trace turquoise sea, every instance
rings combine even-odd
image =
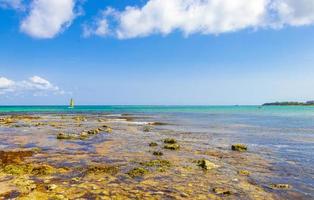
[[[68,112],[100,112],[121,113],[126,112],[147,113],[151,112],[152,113],[162,112],[167,113],[172,113],[176,112],[181,113],[228,113],[248,114],[265,115],[288,116],[294,116],[298,115],[305,116],[314,116],[314,106],[157,106],[125,105],[103,106],[91,106],[86,105],[82,106],[77,106],[71,110],[68,106],[0,106],[0,112]]]
[[[0,115],[16,113],[76,113],[95,114],[99,113],[118,114],[133,114],[147,117],[151,120],[165,122],[172,124],[168,127],[185,132],[192,132],[196,134],[209,134],[215,137],[211,140],[206,142],[220,148],[227,148],[229,144],[236,143],[243,143],[248,144],[250,151],[258,154],[271,161],[276,177],[268,177],[264,180],[266,185],[269,182],[275,181],[279,183],[287,183],[292,185],[294,190],[302,194],[299,198],[310,199],[314,198],[314,111],[314,107],[308,106],[269,106],[265,107],[257,106],[77,106],[73,109],[68,108],[68,106],[0,106]]]

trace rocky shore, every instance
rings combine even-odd
[[[140,121],[141,117],[129,115],[116,116],[101,114],[90,114],[80,115],[66,114],[62,115],[50,114],[34,114],[30,115],[4,115],[0,117],[0,199],[268,199],[281,199],[280,193],[284,192],[294,197],[291,186],[285,183],[275,183],[259,184],[254,177],[272,174],[272,166],[270,162],[251,152],[249,146],[244,144],[230,144],[228,148],[217,148],[206,144],[206,140],[199,140],[191,133],[185,133],[168,129],[167,123],[150,121]],[[202,145],[198,145],[201,141]]]

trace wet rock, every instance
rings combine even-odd
[[[86,169],[86,174],[89,175],[106,174],[114,175],[118,173],[119,172],[119,168],[117,166],[105,165],[101,165],[97,166],[92,166],[88,167],[87,171]]]
[[[163,156],[163,152],[159,151],[154,151],[153,154],[155,156]]]
[[[80,137],[81,140],[87,139],[89,135],[87,132],[83,131],[84,132],[81,132],[79,137]]]
[[[72,118],[74,119],[74,120],[78,122],[85,121],[87,121],[85,117],[83,116],[77,116]]]
[[[76,139],[77,137],[77,136],[73,134],[60,133],[57,135],[57,139],[61,140]]]
[[[51,185],[47,185],[46,189],[50,191],[51,191],[57,188],[57,185],[53,184],[49,184]]]
[[[290,185],[286,184],[271,184],[270,187],[272,189],[289,189],[292,187]]]
[[[47,124],[42,122],[38,122],[33,125],[33,126],[37,127],[42,126],[48,125]]]
[[[61,194],[57,194],[52,196],[48,199],[51,200],[67,200],[69,199],[65,197],[65,196]]]
[[[151,147],[155,147],[159,145],[155,142],[152,142],[148,145]]]
[[[78,177],[73,177],[75,178],[70,179],[75,182],[79,182],[80,180],[80,178]]]
[[[166,160],[156,159],[158,160],[152,160],[145,162],[141,162],[140,164],[147,167],[171,167],[171,165],[170,161]]]
[[[13,123],[15,123],[15,120],[10,117],[6,117],[4,118],[0,118],[0,124],[4,124],[5,125]]]
[[[135,168],[131,170],[127,173],[130,177],[134,178],[135,177],[139,177],[143,176],[149,172],[147,169],[143,168]]]
[[[94,135],[99,133],[100,131],[97,129],[92,129],[94,130],[89,130],[87,133],[90,135]]]
[[[42,149],[38,147],[35,147],[30,150],[34,152],[34,153],[38,153],[42,151]]]
[[[34,181],[29,179],[29,177],[25,176],[21,176],[23,177],[20,177],[14,180],[13,183],[14,184],[18,187],[20,192],[23,193],[27,193],[31,191],[32,191],[37,188],[37,187]]]
[[[180,149],[180,145],[176,144],[165,144],[164,147],[164,149],[173,150],[179,150]]]
[[[110,133],[112,133],[112,128],[108,127],[109,128],[106,128],[105,132]]]
[[[55,173],[56,170],[51,166],[47,165],[40,165],[42,166],[37,166],[33,167],[32,172],[31,170],[31,174],[41,176],[43,176]]]
[[[240,170],[239,169],[238,174],[244,176],[249,176],[250,174],[250,172],[246,170]]]
[[[52,181],[49,179],[44,179],[43,182],[44,183],[48,184],[49,183]]]
[[[31,166],[27,165],[22,165],[12,164],[8,164],[10,165],[6,165],[3,169],[3,172],[7,174],[16,175],[22,175],[30,173],[32,169]]]
[[[197,163],[197,165],[203,169],[208,170],[215,169],[213,168],[218,168],[219,166],[207,160],[203,159],[202,160],[198,160]]]
[[[160,122],[151,122],[148,124],[157,126],[170,125],[168,123]]]
[[[164,138],[164,143],[167,144],[176,144],[177,142],[175,139],[171,138],[166,138],[165,140]]]
[[[247,149],[248,149],[246,145],[242,144],[235,144],[231,146],[231,149],[234,151],[241,151],[239,152],[247,151]]]
[[[24,158],[33,156],[35,152],[33,151],[0,151],[0,158],[1,164],[11,164],[16,163],[14,164],[21,163],[24,159]]]
[[[105,131],[105,129],[101,128],[97,128],[98,131],[101,132]]]
[[[225,188],[213,188],[213,192],[218,195],[230,195],[231,193],[231,191]]]

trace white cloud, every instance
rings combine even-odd
[[[65,29],[70,25],[72,21],[77,15],[75,11],[75,6],[76,0],[33,0],[31,4],[29,14],[21,23],[20,30],[33,37],[38,38],[52,38]]]
[[[94,20],[92,24],[89,25],[85,24],[83,26],[83,36],[87,37],[92,35],[103,36],[110,34],[109,23],[110,23],[108,19],[106,19],[112,15],[114,15],[115,11],[114,9],[109,7],[105,11],[101,12],[101,15]]]
[[[0,7],[5,8],[21,9],[23,8],[22,0],[0,0]]]
[[[13,84],[14,86],[14,82],[13,81],[8,79],[4,77],[0,77],[0,89],[5,89],[10,88]]]
[[[51,93],[56,95],[59,94],[64,94],[65,92],[59,88],[60,87],[54,85],[47,80],[38,76],[32,76],[34,77],[30,77],[28,80],[20,81],[14,81],[9,79],[5,77],[0,77],[0,95],[3,94],[12,93],[19,94],[30,93],[37,96],[40,95],[46,95]]]
[[[280,26],[287,25],[296,26],[309,25],[314,23],[314,0],[276,0],[271,3],[271,8],[277,15],[277,19],[276,17],[275,23]]]
[[[11,80],[4,77],[0,77],[0,95],[6,93],[6,92],[10,92],[14,90],[15,85],[14,81]]]
[[[294,26],[309,25],[314,23],[314,0],[148,0],[144,6],[140,7],[127,7],[121,11],[114,10],[110,8],[104,11],[103,17],[96,18],[96,22],[89,26],[84,26],[85,35],[97,35],[101,36],[112,35],[121,39],[143,37],[154,34],[159,34],[166,35],[175,31],[180,31],[187,35],[198,33],[205,34],[218,34],[237,31],[245,29],[272,28],[278,28],[288,25]]]

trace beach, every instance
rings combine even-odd
[[[246,106],[102,106],[80,106],[70,109],[64,106],[41,106],[25,107],[0,107],[0,157],[1,161],[0,178],[0,199],[7,199],[310,199],[314,198],[314,171],[313,166],[314,134],[314,107],[272,107]]]

